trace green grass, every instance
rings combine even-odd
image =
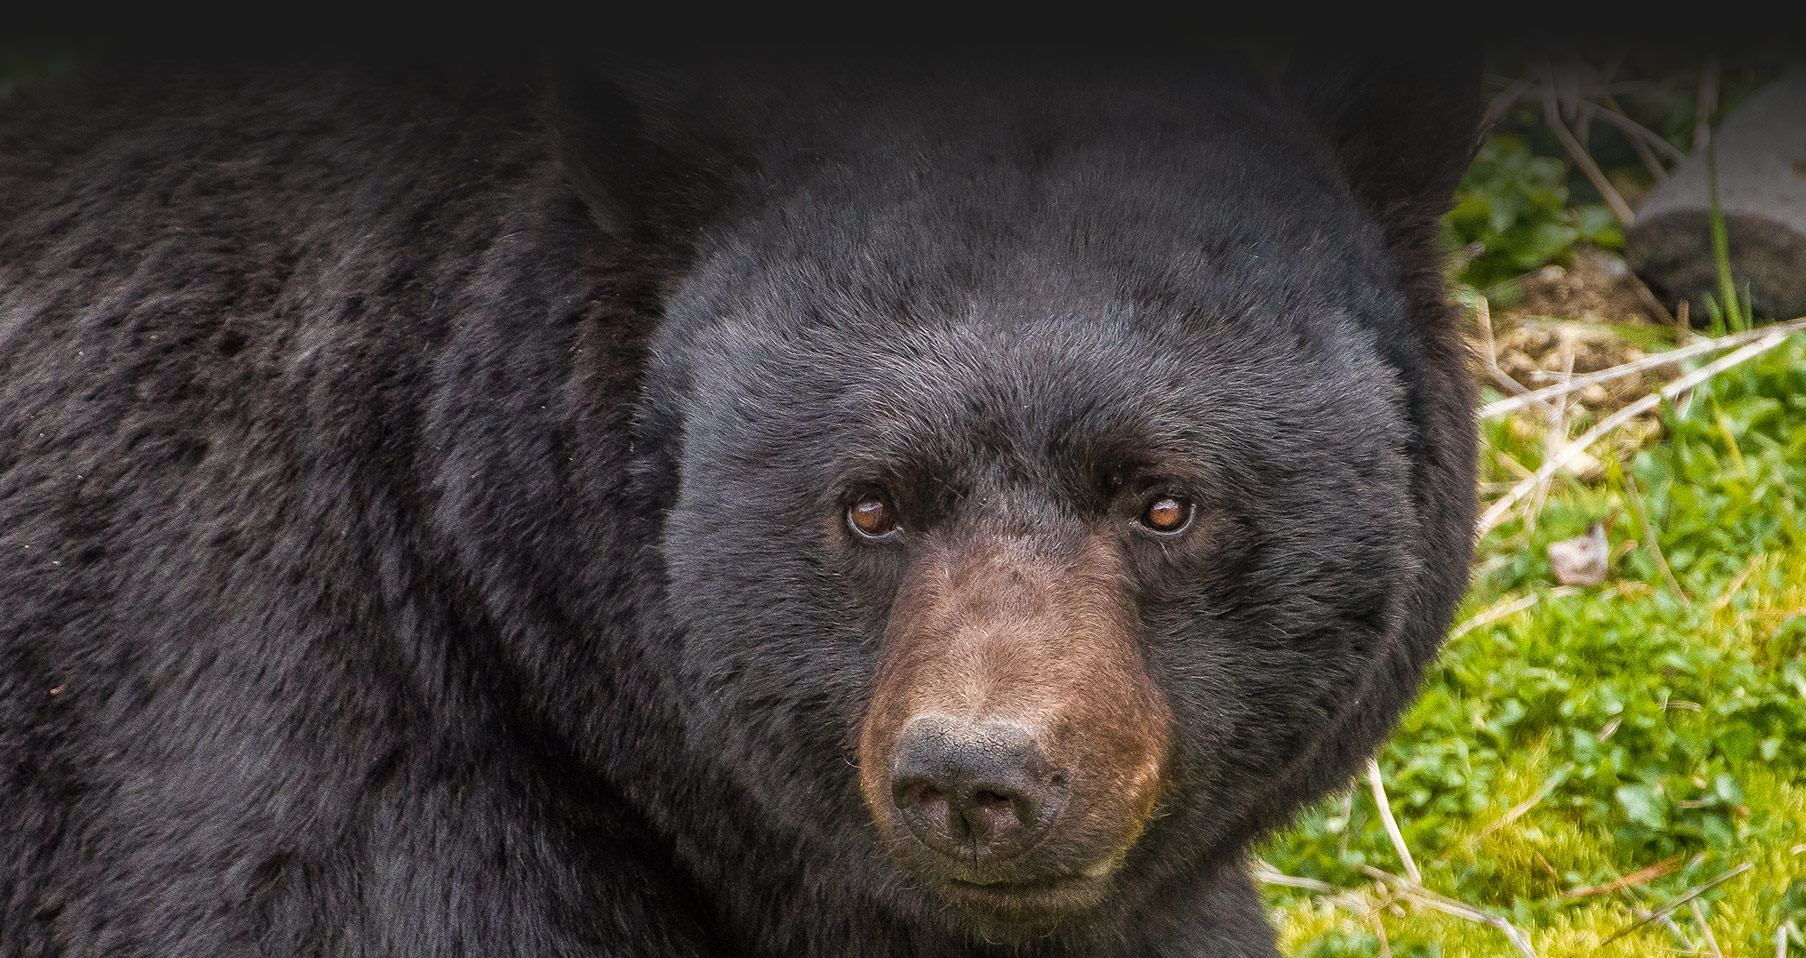
[[[1474,584],[1458,620],[1529,605],[1456,635],[1429,676],[1421,698],[1379,759],[1392,807],[1428,888],[1523,928],[1539,956],[1645,956],[1686,948],[1673,930],[1654,922],[1604,945],[1638,916],[1746,863],[1750,868],[1699,896],[1700,916],[1684,905],[1669,917],[1703,954],[1713,954],[1699,926],[1702,915],[1723,955],[1775,955],[1777,928],[1806,928],[1806,337],[1799,336],[1708,383],[1682,409],[1666,408],[1661,436],[1594,482],[1560,477],[1540,512],[1503,523],[1479,544]],[[1404,873],[1365,786],[1324,803],[1260,852],[1280,871],[1350,889],[1352,897],[1269,887],[1284,951],[1300,955],[1516,955],[1498,929],[1408,903],[1391,904],[1363,866]],[[1545,547],[1607,520],[1614,558],[1611,577],[1600,586],[1555,588]],[[1495,420],[1484,424],[1483,480],[1517,480],[1505,456],[1533,469],[1541,460],[1540,431]],[[1602,893],[1573,898],[1654,866],[1668,873]],[[1680,592],[1668,582],[1637,513],[1653,527]],[[1792,936],[1787,955],[1806,955],[1806,938]]]

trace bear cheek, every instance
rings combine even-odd
[[[1100,878],[1113,869],[1141,833],[1164,784],[1173,721],[1163,694],[1151,678],[1135,637],[1125,579],[1113,549],[1100,539],[1084,543],[1076,560],[1047,558],[1023,544],[993,539],[930,551],[910,570],[894,604],[884,639],[884,659],[860,736],[861,791],[888,846],[909,869],[928,878],[986,884]]]

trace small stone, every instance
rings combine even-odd
[[[1562,585],[1597,585],[1605,580],[1609,561],[1609,544],[1602,524],[1594,523],[1586,534],[1551,544],[1547,549],[1556,580]]]

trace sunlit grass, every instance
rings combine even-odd
[[[1541,958],[1670,954],[1772,955],[1789,925],[1806,930],[1806,485],[1806,337],[1798,336],[1755,361],[1730,370],[1663,415],[1662,431],[1616,469],[1587,480],[1562,475],[1533,516],[1527,506],[1481,541],[1463,621],[1490,611],[1493,618],[1454,637],[1380,762],[1392,807],[1427,888],[1522,928]],[[1404,873],[1364,786],[1327,801],[1260,853],[1281,872],[1330,883],[1349,895],[1269,888],[1284,952],[1303,955],[1517,955],[1501,930],[1392,897],[1368,869]],[[1592,522],[1608,522],[1612,575],[1597,586],[1556,587],[1545,550],[1550,543],[1584,533]],[[1501,421],[1485,425],[1484,479],[1507,484],[1542,462],[1544,430]],[[1608,943],[1644,916],[1747,864],[1748,869]],[[1660,554],[1646,540],[1638,508],[1656,531]],[[1806,940],[1795,940],[1787,954],[1806,955]]]

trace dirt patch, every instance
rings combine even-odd
[[[1570,268],[1552,264],[1522,279],[1523,299],[1491,314],[1490,347],[1486,331],[1476,325],[1471,334],[1479,380],[1512,392],[1510,385],[1499,381],[1500,374],[1530,391],[1558,383],[1566,376],[1591,373],[1634,361],[1646,353],[1626,332],[1626,327],[1654,332],[1673,323],[1620,257],[1597,249],[1579,249]],[[1600,416],[1626,405],[1658,386],[1663,379],[1660,370],[1587,386],[1567,397],[1569,419],[1585,413]],[[1487,362],[1489,351],[1497,372]]]
[[[1509,395],[1560,384],[1564,379],[1621,366],[1673,343],[1673,320],[1618,256],[1600,250],[1578,250],[1572,267],[1550,266],[1522,279],[1523,298],[1490,314],[1490,333],[1474,315],[1469,336],[1477,380]],[[1542,405],[1532,405],[1509,415],[1506,428],[1523,441],[1549,448],[1564,443],[1598,420],[1656,390],[1678,371],[1671,366],[1588,385]],[[1662,429],[1659,411],[1649,411],[1616,429],[1609,441],[1621,458],[1661,436]],[[1572,460],[1566,470],[1590,481],[1603,477],[1604,464],[1584,454]]]
[[[1674,320],[1639,280],[1621,257],[1606,251],[1583,247],[1575,251],[1571,267],[1551,264],[1521,280],[1523,299],[1494,317],[1496,322],[1513,317],[1536,317],[1570,319],[1584,322],[1673,326]]]

